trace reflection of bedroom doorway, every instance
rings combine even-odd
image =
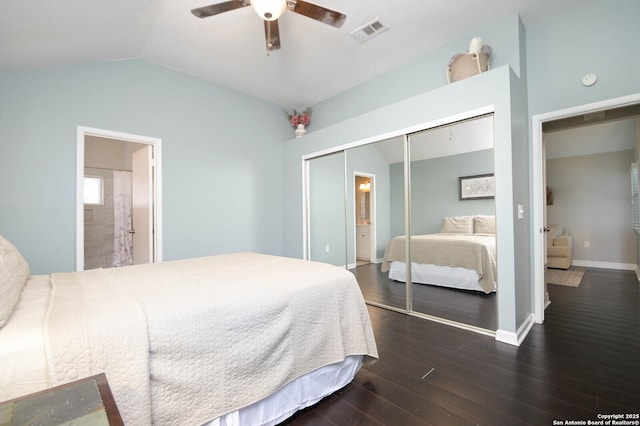
[[[374,175],[365,173],[354,172],[354,189],[355,213],[354,217],[356,237],[355,240],[356,265],[359,265],[376,262],[375,239],[375,230],[374,205],[375,194]]]
[[[546,199],[545,170],[544,166],[545,158],[545,148],[542,128],[543,124],[559,120],[575,118],[582,119],[582,115],[602,112],[617,109],[622,112],[627,107],[640,104],[640,94],[638,94],[579,106],[532,116],[532,139],[533,143],[532,168],[532,197],[533,233],[532,237],[534,256],[533,272],[534,298],[534,321],[541,324],[544,320],[544,310],[546,306],[546,289],[544,276],[545,270],[545,253],[546,235],[544,231],[547,225],[545,220],[546,214]]]
[[[161,148],[159,139],[89,128],[79,127],[77,147],[77,196],[76,227],[77,231],[76,248],[76,270],[162,261],[161,242]],[[101,191],[104,195],[104,205],[84,205],[84,174],[103,176]]]

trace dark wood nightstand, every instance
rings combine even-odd
[[[124,425],[107,381],[106,376],[101,374],[47,389],[39,392],[0,403],[0,425],[42,425],[51,426],[71,422],[75,425],[85,425],[100,426],[104,425],[119,426]]]

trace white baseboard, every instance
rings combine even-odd
[[[370,261],[370,263],[377,264],[379,264],[383,262],[383,261],[382,257],[381,259],[376,259],[372,261]],[[347,266],[348,269],[352,269],[356,267],[357,266],[357,262],[355,263],[349,263]],[[343,266],[340,267],[344,267],[344,264]]]
[[[584,260],[573,260],[572,263],[573,266],[599,268],[608,269],[638,271],[638,265],[634,264],[627,263],[609,262],[596,261]]]
[[[534,318],[532,313],[527,318],[515,333],[499,329],[496,331],[496,335],[495,339],[498,341],[516,346],[520,346],[530,331],[534,324]]]

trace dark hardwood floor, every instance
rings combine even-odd
[[[420,284],[413,284],[412,290],[414,311],[457,322],[493,331],[497,330],[497,316],[496,293],[485,294],[484,292],[469,290],[463,290]],[[406,290],[405,283],[389,280],[387,273],[381,273],[381,264],[368,264],[360,265],[351,270],[357,278],[365,300],[398,308],[405,309]]]
[[[284,423],[294,425],[552,425],[554,420],[598,420],[598,414],[629,414],[637,416],[640,411],[640,288],[634,272],[597,269],[589,269],[578,288],[549,285],[551,305],[546,309],[544,325],[535,325],[520,348],[501,343],[490,337],[371,306],[369,308],[380,356],[377,362],[361,369],[351,384],[312,407],[300,412]]]

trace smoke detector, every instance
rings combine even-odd
[[[367,23],[353,31],[350,34],[354,39],[360,43],[363,43],[385,31],[388,30],[388,26],[387,26],[380,21],[379,18],[375,18],[375,19]]]

